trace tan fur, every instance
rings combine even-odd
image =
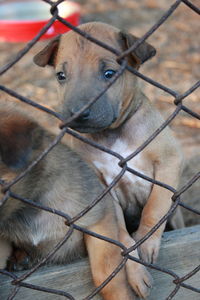
[[[126,70],[121,77],[89,108],[87,114],[79,116],[76,120],[71,122],[70,127],[82,133],[82,135],[126,157],[136,150],[164,121],[160,114],[140,90],[136,76]],[[63,35],[57,43],[56,51],[51,50],[51,43],[33,58],[35,63],[43,67],[48,64],[53,65],[58,76],[61,72],[65,76],[64,80],[59,81],[58,86],[59,101],[58,106],[63,115],[67,119],[80,109],[91,99],[95,97],[102,91],[109,80],[104,77],[106,70],[119,70],[119,65],[116,60],[116,55],[101,47],[87,40],[72,31]],[[141,218],[139,226],[134,238],[138,240],[148,233],[170,209],[172,193],[126,171],[124,176],[111,191],[116,203],[117,210],[122,209],[125,215],[132,219]],[[182,161],[182,155],[180,149],[169,128],[167,128],[150,144],[140,153],[129,162],[128,166],[150,177],[177,188]],[[109,185],[119,173],[121,169],[118,165],[118,159],[80,141],[68,136],[66,140],[88,162],[94,166],[103,182]],[[81,25],[79,28],[111,46],[119,51],[124,51],[138,39],[130,34],[122,33],[119,29],[103,23],[92,22]],[[161,237],[165,223],[144,243],[140,247],[140,255],[146,262],[155,262],[158,255]],[[155,54],[155,49],[145,42],[128,56],[128,62],[136,69]],[[118,219],[120,241],[130,246],[135,243],[129,235],[126,229],[122,213],[117,213]],[[176,228],[185,226],[181,215],[179,211],[173,218],[172,225]],[[129,262],[126,267],[128,278],[132,278],[131,263],[136,270],[136,263]],[[143,272],[139,294],[144,296],[143,289],[146,276]],[[50,57],[54,59],[54,64],[50,63]]]
[[[120,258],[120,254],[121,250],[116,246],[112,246],[104,241],[97,239],[95,239],[88,235],[85,238],[88,249],[89,256],[93,274],[94,281],[98,287],[105,279],[107,277],[111,274],[113,270],[113,266],[116,267],[119,265],[122,260],[122,257]],[[124,267],[109,284],[104,287],[102,291],[108,299],[132,299],[132,295],[131,290],[127,290],[126,276]],[[113,220],[113,216],[108,214],[97,225],[93,225],[90,229],[98,233],[108,237],[115,237],[115,239],[118,239],[118,233],[117,227],[112,225],[117,225]],[[116,257],[120,259],[117,262]],[[101,263],[103,258],[104,264]]]
[[[11,188],[13,192],[23,197],[60,211],[72,217],[76,216],[80,212],[87,206],[103,191],[103,187],[92,169],[74,152],[60,143],[22,179]],[[59,241],[63,239],[68,230],[64,219],[59,216],[41,210],[37,210],[15,199],[10,198],[0,205],[0,268],[4,268],[12,250],[11,243],[15,246],[28,254],[30,260],[28,266],[30,267],[48,254]],[[17,175],[53,141],[54,137],[37,124],[19,112],[3,110],[0,122],[0,173],[3,178],[13,178],[13,171]],[[88,251],[94,282],[97,286],[105,280],[114,270],[122,259],[120,248],[112,244],[102,241],[76,230],[75,229],[70,238],[47,263],[65,263],[85,254],[85,247]],[[108,195],[84,216],[78,220],[76,224],[102,235],[118,240],[118,228],[112,196]],[[134,296],[127,281],[124,269],[122,269],[116,277],[102,290],[101,294],[105,300],[133,300]],[[12,139],[13,133],[15,137],[15,146]],[[4,151],[9,148],[9,152]]]

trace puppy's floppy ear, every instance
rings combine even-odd
[[[58,49],[60,39],[60,35],[55,38],[56,39],[51,40],[51,42],[42,50],[37,54],[34,56],[33,61],[39,66],[44,67],[47,65],[54,66],[56,56]]]
[[[29,163],[32,156],[33,149],[38,147],[36,140],[35,134],[38,135],[37,129],[40,128],[37,124],[23,116],[17,114],[4,116],[2,112],[0,115],[1,120],[0,123],[0,154],[2,162],[9,168],[18,169],[24,168]]]
[[[136,67],[138,67],[146,61],[151,58],[156,54],[156,51],[154,47],[148,43],[146,42],[144,42],[138,46],[128,57],[132,65],[133,65]],[[121,32],[119,33],[120,41],[123,50],[126,50],[132,46],[139,38],[138,38],[133,35],[129,33],[123,32]]]

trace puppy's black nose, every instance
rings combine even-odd
[[[90,115],[90,109],[86,109],[76,120],[78,122],[83,122],[88,120]],[[72,111],[72,115],[76,112]]]

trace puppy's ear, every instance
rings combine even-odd
[[[55,60],[58,49],[60,39],[60,35],[54,39],[42,50],[37,54],[34,56],[33,61],[39,66],[44,67],[47,65],[54,66],[55,62]]]
[[[151,58],[156,54],[156,51],[154,47],[148,43],[146,42],[144,42],[138,46],[128,57],[130,62],[134,67],[138,67],[146,61]],[[139,38],[138,38],[131,34],[125,32],[121,32],[119,33],[120,41],[123,50],[126,50],[132,46]]]
[[[41,128],[37,124],[23,116],[17,114],[4,116],[3,114],[0,114],[1,121],[0,122],[0,154],[2,162],[9,168],[18,169],[24,168],[29,163],[32,156],[33,149],[36,147],[35,136],[35,132],[39,130],[36,129]]]

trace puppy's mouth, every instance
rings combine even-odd
[[[102,131],[108,128],[115,122],[116,118],[116,117],[113,116],[113,117],[108,123],[108,119],[107,121],[103,120],[100,122],[92,122],[88,121],[84,122],[77,122],[76,120],[70,123],[68,126],[73,129],[81,133],[97,133]]]
[[[85,127],[73,126],[73,127],[71,126],[69,127],[81,133],[97,133],[102,131],[106,129],[108,127]]]

